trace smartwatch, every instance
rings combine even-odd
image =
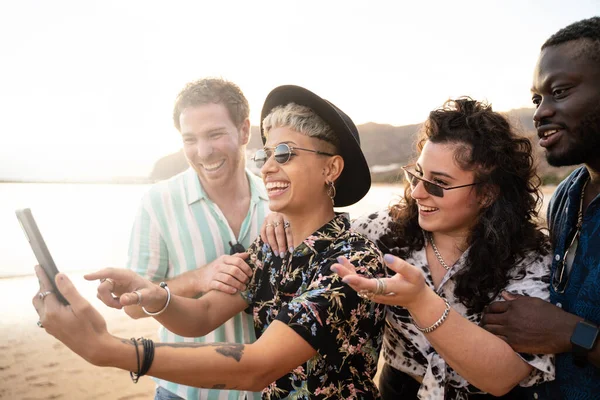
[[[572,345],[572,352],[574,364],[579,367],[584,367],[587,363],[587,357],[589,352],[593,349],[600,334],[600,328],[597,326],[587,321],[579,321],[576,326],[571,336],[570,341]]]

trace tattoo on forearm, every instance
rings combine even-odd
[[[210,347],[216,347],[215,351],[223,355],[234,359],[239,362],[241,360],[245,348],[245,344],[227,343],[205,343],[185,342],[183,343],[155,343],[155,347],[189,348]]]

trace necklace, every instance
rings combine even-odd
[[[428,238],[432,246],[435,255],[437,259],[446,271],[450,271],[450,268],[443,259],[434,242],[433,237],[431,233],[428,233]]]
[[[580,205],[578,213],[577,229],[579,233],[580,229],[581,231],[583,216],[583,207],[585,192],[585,190],[590,179],[588,178],[584,184],[582,188],[580,201]]]

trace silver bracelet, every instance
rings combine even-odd
[[[167,292],[167,299],[166,303],[162,309],[156,312],[151,312],[147,311],[142,305],[142,311],[143,309],[144,313],[150,316],[156,316],[162,314],[167,308],[169,304],[171,299],[171,295],[170,290],[165,282],[161,282],[158,287],[164,288]]]
[[[435,323],[428,327],[424,328],[420,327],[414,320],[414,317],[413,319],[413,323],[416,328],[421,332],[426,334],[430,333],[439,327],[447,318],[450,312],[451,307],[448,301],[449,300],[443,299],[445,303],[446,307],[442,315]]]

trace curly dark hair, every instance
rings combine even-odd
[[[178,95],[176,99],[173,111],[173,122],[175,127],[180,131],[180,114],[186,108],[212,103],[221,104],[225,106],[233,123],[238,127],[249,117],[249,105],[247,100],[241,90],[236,84],[220,78],[204,78],[187,84]]]
[[[417,152],[420,154],[426,142],[459,144],[453,158],[462,169],[475,171],[475,182],[484,182],[476,186],[477,194],[482,198],[490,198],[490,204],[483,207],[476,223],[467,240],[470,247],[465,268],[458,273],[454,294],[470,311],[479,312],[507,285],[510,273],[524,258],[527,252],[536,251],[543,255],[548,254],[549,248],[547,236],[537,221],[537,212],[541,203],[540,180],[535,169],[531,143],[528,139],[515,134],[507,118],[492,110],[490,105],[467,98],[461,98],[454,100],[449,100],[439,109],[432,111],[422,128],[417,145]],[[407,257],[411,252],[425,247],[424,236],[418,222],[418,211],[416,201],[412,198],[410,186],[407,182],[403,199],[391,207],[393,221],[390,225],[390,236],[381,242],[383,246],[397,249],[399,257]],[[525,275],[524,269],[518,272],[521,278]]]
[[[577,56],[584,56],[593,61],[600,61],[600,17],[595,16],[591,18],[578,21],[567,26],[561,29],[554,34],[542,45],[541,50],[551,46],[556,46],[568,42],[581,40],[581,45],[578,49]]]

